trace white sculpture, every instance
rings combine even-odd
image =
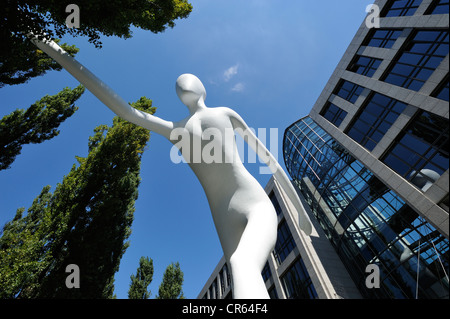
[[[276,242],[277,232],[277,217],[272,203],[259,183],[246,169],[237,155],[236,144],[233,136],[232,140],[224,140],[220,147],[222,161],[219,163],[202,160],[194,161],[190,157],[196,156],[192,150],[182,149],[181,151],[202,185],[207,197],[217,232],[227,261],[231,267],[233,282],[233,297],[237,299],[256,299],[269,298],[261,272]],[[179,122],[170,122],[140,111],[133,108],[88,70],[74,59],[53,41],[41,41],[30,35],[33,42],[69,72],[116,114],[124,119],[148,129],[165,137],[175,144],[172,133],[181,129],[188,133],[191,138],[200,140],[203,148],[202,133],[211,128],[218,130],[223,136],[227,136],[226,131],[237,129],[244,133],[248,143],[270,168],[278,182],[297,210],[300,227],[306,234],[311,234],[311,223],[289,179],[274,157],[258,139],[239,115],[231,109],[223,107],[210,108],[205,105],[206,91],[200,80],[192,74],[183,74],[176,80],[176,91],[181,101],[189,108],[190,116]]]

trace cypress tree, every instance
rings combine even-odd
[[[146,257],[141,257],[139,262],[139,266],[137,270],[136,275],[131,275],[130,277],[131,281],[130,286],[128,293],[128,299],[149,299],[151,293],[148,287],[152,281],[154,269],[153,268],[153,260]]]
[[[23,210],[19,210],[14,220],[7,224],[0,239],[0,292],[12,285],[6,298],[114,298],[114,274],[118,271],[120,259],[129,245],[127,240],[130,235],[135,201],[138,196],[139,176],[141,157],[149,138],[149,131],[119,118],[115,116],[112,127],[101,125],[94,130],[95,134],[89,140],[89,153],[87,157],[77,157],[78,162],[57,186],[53,194],[49,194],[49,187],[45,188],[24,217]],[[76,264],[80,270],[80,289],[68,289],[65,284],[65,279],[69,275],[64,269],[70,264]],[[152,115],[155,111],[150,100],[144,97],[131,105]],[[16,281],[14,273],[24,272]],[[26,255],[24,262],[19,258]],[[34,253],[28,255],[27,251]]]
[[[3,227],[2,234],[0,238],[0,298],[15,298],[21,296],[26,295],[38,286],[38,276],[50,262],[49,258],[47,242],[47,226],[51,222],[48,220],[47,207],[51,197],[50,186],[45,186],[38,197],[34,201],[24,217],[24,208],[19,208],[16,213],[15,217]]]
[[[21,151],[24,144],[36,144],[51,139],[59,134],[58,128],[61,123],[74,114],[77,109],[75,103],[81,96],[84,92],[84,87],[80,85],[74,89],[66,88],[61,91],[57,94],[51,96],[47,95],[36,102],[27,109],[18,109],[0,119],[0,170],[9,168]]]
[[[184,279],[184,275],[182,271],[178,262],[174,263],[171,263],[166,269],[163,275],[162,281],[159,287],[159,293],[156,299],[184,299],[184,295],[182,289]]]

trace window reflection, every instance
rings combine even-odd
[[[288,223],[284,220],[279,224],[278,228],[277,241],[275,246],[274,253],[276,259],[279,264],[281,264],[295,247],[295,242],[287,224]]]
[[[386,6],[387,9],[382,12],[381,16],[384,17],[393,17],[406,16],[410,16],[414,15],[415,12],[422,2],[422,0],[390,0],[390,4]]]
[[[307,156],[309,163],[302,163],[302,156],[298,156],[295,164],[286,156],[286,167],[308,203],[325,233],[341,256],[355,282],[366,297],[375,298],[416,298],[416,279],[419,278],[418,298],[448,298],[448,280],[446,276],[449,272],[449,244],[447,239],[422,218],[393,191],[388,188],[358,161],[353,158],[343,147],[329,136],[310,118],[306,117],[295,124],[299,129],[287,129],[284,141],[284,149],[293,152],[307,153],[301,145],[308,139],[320,145],[318,150]],[[434,150],[442,156],[446,155],[448,160],[448,125],[446,131],[439,119],[429,114],[423,114],[416,119],[420,122],[415,130],[412,126],[406,131],[419,142],[432,145]],[[365,288],[365,267],[372,262],[380,266],[381,289],[369,289]],[[321,165],[315,166],[315,172],[310,171],[315,158],[320,160]],[[418,146],[416,150],[430,149]],[[438,150],[443,145],[447,145],[443,150]]]
[[[449,0],[434,0],[427,11],[426,14],[433,14],[431,15],[438,14],[449,14]]]
[[[266,281],[271,278],[272,274],[271,273],[270,267],[268,262],[267,261],[263,269],[261,274],[263,278],[264,281]]]
[[[269,194],[269,197],[275,209],[277,215],[282,215],[282,210],[280,205],[276,197],[276,196],[273,191]]]
[[[368,100],[365,106],[361,108],[360,113],[355,118],[348,128],[347,133],[354,140],[369,150],[373,150],[377,144],[379,142],[401,113],[406,108],[406,104],[378,93],[374,93]]]
[[[426,191],[449,167],[449,129],[447,120],[441,117],[425,111],[421,111],[417,116],[400,136],[398,140],[391,148],[382,161],[398,173],[406,178],[423,191]]]
[[[388,49],[392,47],[397,39],[401,34],[403,30],[381,29],[374,29],[368,36],[368,37],[363,43],[364,46],[369,46],[373,47],[386,48]]]
[[[287,299],[313,299],[317,298],[317,293],[308,274],[305,266],[301,258],[296,260],[280,279],[283,286],[284,291],[286,295]]]
[[[357,56],[353,62],[350,65],[348,69],[349,71],[357,73],[368,77],[372,77],[378,68],[382,61],[383,60],[369,57],[361,56]]]
[[[337,86],[334,92],[336,95],[352,103],[355,103],[358,98],[364,89],[364,88],[358,85],[351,82],[345,80],[341,80],[341,81]]]
[[[423,30],[416,33],[405,45],[403,52],[397,61],[392,66],[384,79],[386,82],[412,90],[419,91],[423,85],[442,61],[448,54],[449,50],[449,36],[448,31],[434,30]]]

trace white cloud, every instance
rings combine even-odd
[[[240,82],[233,86],[231,90],[235,92],[242,92],[245,88],[245,87],[244,83]]]
[[[223,75],[224,76],[224,80],[227,82],[234,76],[238,73],[238,64],[235,65],[231,67],[226,70],[225,71]]]

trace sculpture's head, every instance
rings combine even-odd
[[[184,105],[185,104],[191,111],[195,111],[199,105],[203,103],[206,98],[206,91],[202,83],[195,75],[189,74],[183,74],[179,76],[176,82],[176,91],[178,96]]]

